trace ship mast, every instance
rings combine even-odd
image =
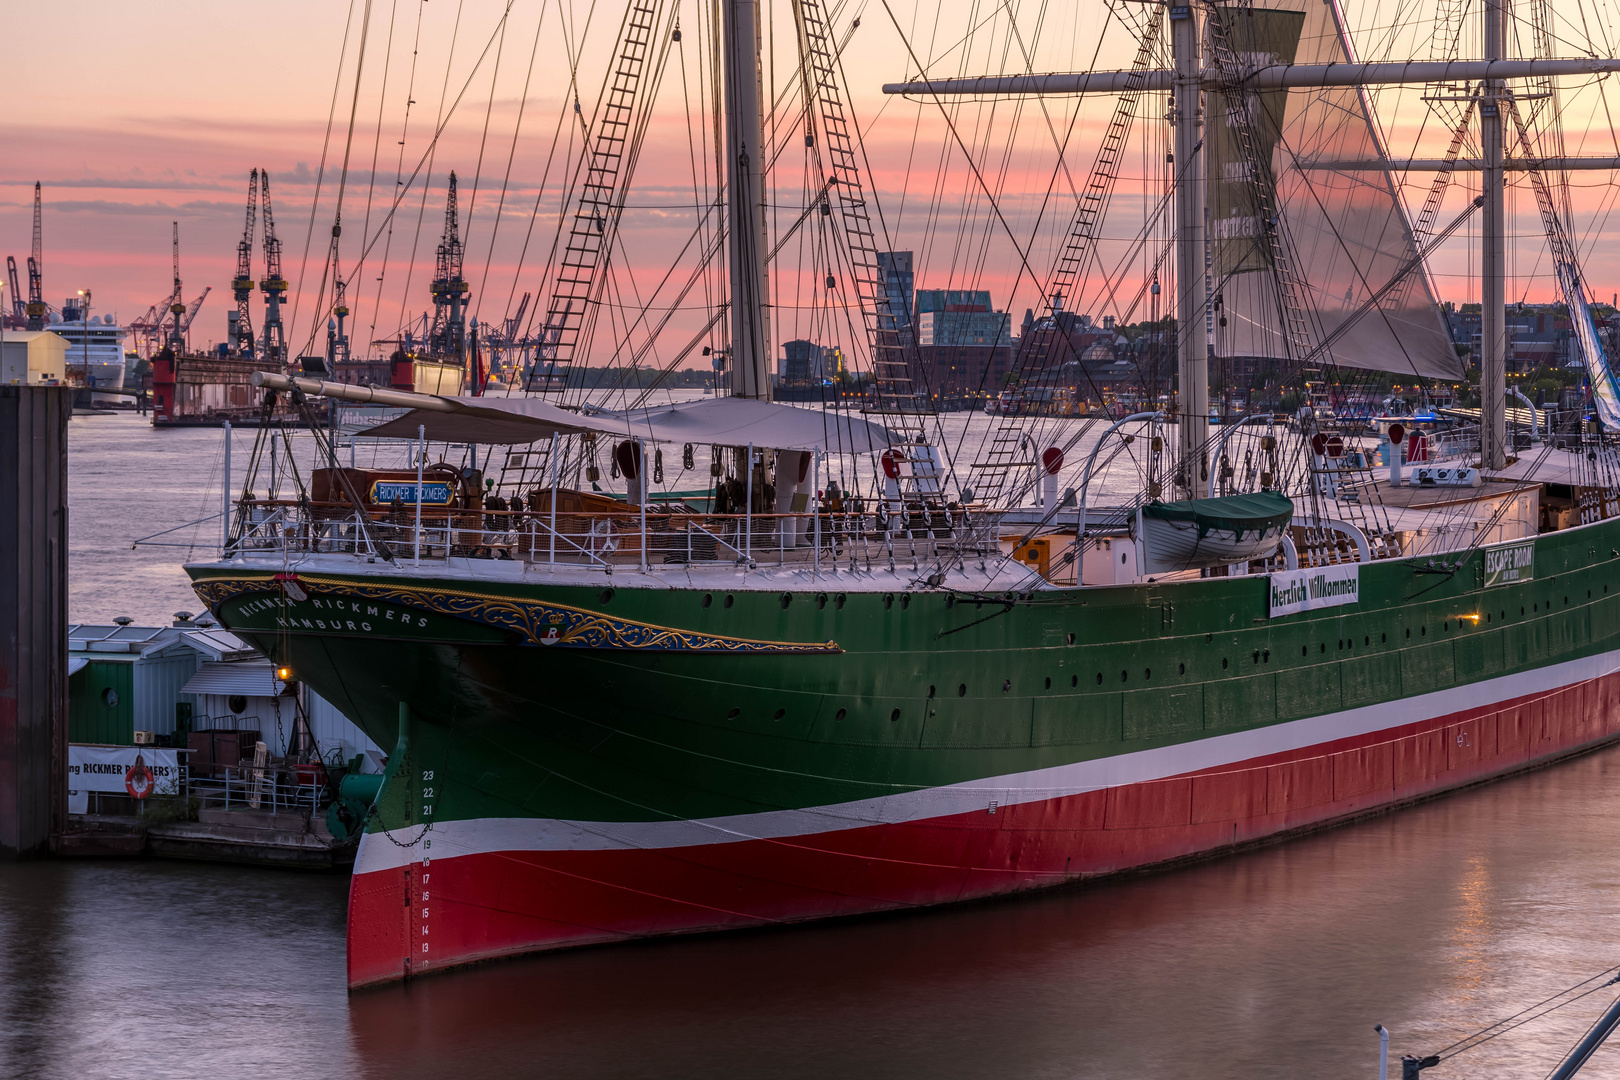
[[[762,179],[763,141],[761,118],[760,26],[758,0],[724,0],[724,30],[728,229],[730,264],[730,317],[731,335],[730,384],[732,396],[765,400],[770,398],[770,336],[766,304],[765,221]]]
[[[1198,499],[1205,487],[1198,483],[1198,457],[1206,452],[1208,416],[1208,348],[1203,329],[1206,300],[1205,279],[1205,189],[1200,144],[1203,122],[1200,35],[1194,4],[1173,2],[1169,5],[1174,82],[1172,110],[1176,223],[1176,314],[1179,393],[1177,415],[1179,459],[1185,496]]]
[[[1492,471],[1506,467],[1505,271],[1502,107],[1507,98],[1506,83],[1500,79],[1483,79],[1479,116],[1483,168],[1482,173],[1482,262],[1480,466]],[[1485,0],[1483,14],[1484,60],[1502,60],[1503,0]]]

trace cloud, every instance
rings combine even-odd
[[[241,208],[233,203],[195,200],[177,205],[154,203],[138,203],[103,200],[61,200],[51,202],[51,209],[55,212],[68,213],[94,213],[129,216],[187,217],[206,216],[222,213],[237,215],[241,214]]]
[[[71,188],[110,190],[229,190],[230,186],[218,181],[167,179],[156,180],[132,178],[115,179],[99,178],[60,179],[39,179],[45,191],[55,188]],[[12,186],[31,187],[37,181],[0,178],[0,186]]]

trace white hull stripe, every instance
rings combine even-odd
[[[601,822],[519,817],[452,820],[396,831],[393,838],[364,836],[357,856],[355,873],[393,869],[422,860],[509,851],[563,851],[661,849],[791,837],[932,819],[985,810],[992,801],[1001,806],[1048,800],[1202,771],[1488,707],[1507,700],[1546,693],[1620,671],[1620,650],[1428,694],[1131,753],[838,804],[693,820]]]

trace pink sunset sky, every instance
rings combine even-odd
[[[273,6],[179,0],[157,6],[87,0],[71,5],[12,5],[3,16],[9,40],[40,46],[9,50],[0,165],[0,254],[27,259],[34,181],[44,184],[44,284],[49,303],[90,288],[95,310],[132,320],[169,294],[171,222],[179,222],[185,296],[213,287],[192,331],[194,346],[223,338],[250,168],[269,170],[286,276],[298,290],[291,345],[300,350],[323,323],[317,302],[340,183],[344,231],[340,259],[349,281],[356,351],[426,309],[448,171],[458,172],[473,314],[488,322],[509,313],[523,291],[541,292],[562,180],[579,152],[572,88],[590,118],[623,8],[555,0],[515,0],[509,10],[488,0],[285,0]],[[893,246],[918,251],[918,287],[986,289],[1019,320],[1074,206],[1068,189],[1084,181],[1113,101],[1099,98],[952,105],[953,135],[936,104],[883,97],[880,85],[915,73],[912,52],[936,75],[1128,67],[1132,43],[1102,3],[1059,5],[854,0],[833,12],[836,37],[850,36],[843,62]],[[696,228],[692,179],[712,184],[713,148],[705,112],[708,18],[693,0],[680,0],[681,43],[671,48],[629,203],[612,295],[627,310],[648,299],[675,263],[660,304],[691,271],[678,254]],[[772,177],[772,241],[799,216],[808,180],[796,95],[792,10],[776,4],[765,27],[767,94],[782,101],[770,138],[780,147]],[[1119,274],[1115,311],[1139,289],[1144,270],[1127,256],[1156,191],[1140,180],[1163,175],[1164,126],[1140,120],[1132,136],[1104,244],[1104,261]],[[829,331],[848,314],[825,306],[814,217],[773,265],[774,339]],[[1575,232],[1587,254],[1588,277],[1601,299],[1620,288],[1612,173],[1574,175]],[[1511,297],[1534,300],[1552,296],[1534,201],[1525,186],[1512,192]],[[1564,95],[1568,152],[1616,155],[1606,83],[1586,82]],[[1357,46],[1367,58],[1425,56],[1425,22],[1390,23],[1391,0],[1351,11]],[[1393,154],[1439,154],[1445,145],[1415,91],[1385,92],[1378,105]],[[1442,297],[1472,300],[1466,229],[1432,264]],[[1581,11],[1573,1],[1555,6],[1569,52],[1602,50],[1573,40]],[[396,183],[420,166],[431,183],[411,186],[387,229]],[[703,318],[683,312],[669,335],[684,341]],[[1413,175],[1408,204],[1421,204],[1428,177]],[[1465,203],[1460,191],[1450,195],[1444,221]],[[441,115],[449,115],[436,146],[430,136]],[[972,148],[977,171],[968,167],[958,142]],[[263,254],[255,243],[254,276],[263,276]],[[1053,174],[1061,140],[1067,173]],[[702,308],[702,285],[684,305]],[[1613,14],[1598,3],[1589,23]],[[996,192],[999,217],[980,190]]]

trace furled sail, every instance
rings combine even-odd
[[[1272,90],[1243,94],[1249,131],[1237,131],[1223,93],[1210,93],[1206,117],[1212,288],[1224,324],[1214,329],[1214,351],[1218,357],[1300,359],[1285,332],[1289,291],[1277,288],[1271,247],[1266,241],[1266,200],[1255,193],[1266,178],[1256,177],[1243,149],[1245,139],[1270,159],[1274,198],[1296,283],[1291,295],[1316,344],[1354,317],[1354,329],[1337,337],[1323,361],[1349,367],[1439,378],[1461,378],[1462,372],[1431,283],[1421,265],[1370,307],[1367,301],[1414,261],[1418,249],[1393,177],[1387,170],[1336,170],[1314,166],[1315,162],[1376,160],[1385,158],[1363,90],[1350,88]],[[1229,54],[1246,69],[1277,63],[1328,63],[1354,60],[1336,0],[1273,0],[1266,8],[1241,1],[1222,5]]]
[[[1590,380],[1595,410],[1604,427],[1611,431],[1620,430],[1620,382],[1596,328],[1579,269],[1571,261],[1559,261],[1557,275],[1570,312],[1576,340]]]

